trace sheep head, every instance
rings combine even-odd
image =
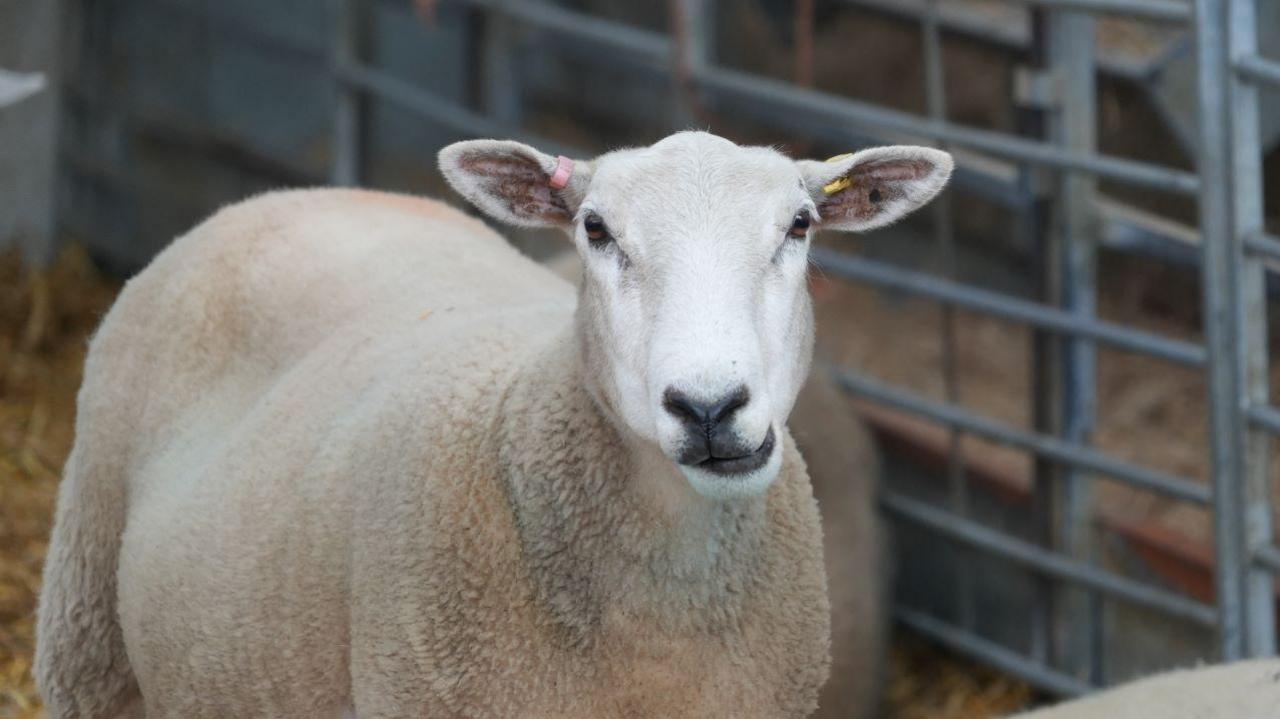
[[[953,165],[948,153],[921,147],[879,147],[825,161],[795,161],[770,148],[740,146],[705,132],[682,132],[649,147],[614,151],[586,162],[554,157],[517,142],[487,140],[459,142],[440,151],[440,168],[455,190],[497,220],[520,226],[562,228],[571,238],[585,265],[577,317],[588,390],[621,431],[659,448],[701,495],[721,499],[761,494],[777,476],[782,460],[778,437],[807,373],[812,353],[813,319],[805,278],[809,243],[815,229],[862,231],[887,225],[927,203],[945,186]]]

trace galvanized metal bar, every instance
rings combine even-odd
[[[1106,200],[1099,200],[1103,225],[1101,241],[1106,248],[1132,254],[1150,256],[1161,261],[1193,267],[1199,267],[1201,238],[1196,227],[1187,227],[1126,205]],[[1266,260],[1266,270],[1271,275],[1269,291],[1273,297],[1280,293],[1280,241],[1271,235],[1262,234],[1255,236],[1245,236],[1244,249],[1247,255],[1255,255]]]
[[[925,93],[928,116],[935,122],[945,122],[947,113],[941,34],[938,16],[938,0],[926,0],[926,11],[922,17],[921,29],[924,52]],[[943,193],[932,202],[934,243],[940,274],[953,282],[956,262],[953,211],[950,193]],[[954,310],[949,304],[942,307],[941,332],[944,393],[949,403],[959,402]],[[967,512],[967,486],[964,476],[963,458],[960,453],[961,438],[959,432],[951,431],[948,466],[948,479],[953,507],[963,517]],[[944,142],[940,149],[948,149]]]
[[[361,171],[365,115],[364,101],[360,93],[340,79],[340,68],[358,64],[362,31],[361,12],[361,0],[332,0],[336,25],[330,50],[330,64],[335,83],[335,109],[332,134],[330,176],[331,184],[343,186],[358,185],[361,179]]]
[[[921,612],[896,607],[892,615],[896,621],[909,629],[956,651],[973,657],[988,664],[997,670],[1022,679],[1044,691],[1063,696],[1077,696],[1095,690],[1076,679],[1051,668],[1026,656]]]
[[[332,49],[324,42],[273,32],[256,22],[233,10],[227,12],[225,4],[192,3],[185,0],[148,0],[147,9],[158,9],[169,15],[179,17],[186,22],[199,22],[204,30],[219,38],[232,38],[250,48],[291,61],[323,62]],[[331,11],[337,8],[336,2],[329,2]]]
[[[1280,87],[1280,62],[1273,61],[1256,54],[1249,53],[1236,58],[1234,62],[1234,67],[1240,77],[1251,82],[1271,85]]]
[[[1242,367],[1238,352],[1240,336],[1236,288],[1238,280],[1232,228],[1231,101],[1226,0],[1196,0],[1196,73],[1199,108],[1199,142],[1197,163],[1201,178],[1200,209],[1202,236],[1202,276],[1203,314],[1209,359],[1208,394],[1216,560],[1216,594],[1219,612],[1218,635],[1221,660],[1230,661],[1246,656],[1245,584],[1247,547],[1245,536],[1243,457],[1245,452],[1239,409],[1243,393]]]
[[[1088,447],[1072,444],[1056,438],[1008,426],[956,406],[935,402],[903,390],[891,388],[872,378],[843,369],[837,369],[835,375],[839,383],[848,390],[878,403],[945,425],[963,428],[970,433],[997,442],[1029,451],[1111,477],[1140,488],[1164,494],[1179,500],[1207,506],[1211,501],[1211,494],[1208,488],[1181,477],[1120,460]]]
[[[1017,231],[1028,249],[1032,289],[1038,301],[1053,305],[1051,274],[1052,210],[1057,177],[1032,163],[1022,162],[1019,166],[1019,184],[1032,200],[1017,216]],[[1038,433],[1053,434],[1057,424],[1056,395],[1054,379],[1054,333],[1039,327],[1032,327],[1029,375],[1032,428]],[[1056,656],[1055,616],[1056,594],[1055,582],[1045,576],[1032,576],[1029,651],[1036,661],[1048,665]],[[1034,526],[1032,539],[1041,546],[1050,547],[1054,545],[1054,478],[1061,466],[1045,456],[1033,455],[1030,516]],[[1016,127],[1020,135],[1044,141],[1049,140],[1050,126],[1048,115],[1054,108],[1044,93],[1020,92],[1015,88]],[[1045,77],[1049,70],[1048,10],[1033,6],[1028,14],[1029,43],[1024,77]]]
[[[972,7],[966,2],[943,2],[944,12],[941,17],[946,32],[1014,54],[1032,53],[1036,42],[1017,26],[999,22],[992,22],[980,12],[972,12]],[[1110,77],[1133,82],[1142,82],[1150,75],[1152,63],[1137,58],[1105,55],[1098,58],[1100,70]],[[863,8],[887,17],[905,21],[917,21],[921,13],[921,0],[842,0],[843,4]],[[1032,3],[1028,8],[1033,12],[1046,12],[1050,9]],[[1180,22],[1171,18],[1169,22]]]
[[[485,13],[482,21],[480,59],[480,72],[482,105],[486,115],[505,126],[515,128],[521,126],[523,108],[518,54],[519,42],[518,31],[511,17],[502,13]]]
[[[936,122],[923,117],[809,89],[795,87],[783,82],[710,65],[693,72],[693,80],[703,89],[717,94],[726,101],[745,101],[749,108],[764,102],[775,117],[781,111],[812,113],[814,120],[823,119],[845,127],[868,128],[954,144],[1008,158],[1024,160],[1056,168],[1088,172],[1114,181],[1190,196],[1198,191],[1200,181],[1195,174],[1151,164],[1102,155],[1077,153],[1002,133]],[[469,4],[512,15],[528,25],[600,45],[654,68],[665,69],[671,45],[665,37],[616,22],[605,21],[538,0],[463,0]]]
[[[1254,559],[1255,565],[1259,566],[1274,574],[1280,575],[1280,548],[1269,542],[1267,545],[1260,547],[1254,551]]]
[[[1120,15],[1142,20],[1176,23],[1187,23],[1192,17],[1192,8],[1187,2],[1176,0],[1005,0],[1019,4],[1054,9],[1096,14]]]
[[[1099,233],[1096,179],[1084,173],[1068,172],[1060,179],[1054,227],[1056,236],[1055,277],[1057,300],[1063,310],[1086,322],[1096,319],[1096,243]],[[1050,14],[1050,68],[1060,87],[1059,110],[1051,115],[1052,133],[1060,143],[1075,150],[1090,152],[1096,147],[1096,85],[1093,59],[1095,26],[1092,16],[1074,11]],[[1094,344],[1086,337],[1069,335],[1061,341],[1060,436],[1069,442],[1089,443],[1096,415],[1096,364]],[[1088,487],[1064,488],[1069,496],[1062,496],[1062,547],[1082,559],[1089,551],[1079,534],[1091,511]],[[1062,477],[1069,485],[1085,479],[1070,473]]]
[[[1146,607],[1204,626],[1214,626],[1218,614],[1214,607],[1190,598],[1117,575],[1065,557],[1059,553],[985,527],[976,522],[958,517],[926,502],[888,491],[881,496],[881,505],[890,516],[916,524],[956,541],[1040,573],[1088,587],[1133,604]]]
[[[714,27],[712,22],[714,7],[711,0],[674,0],[670,5],[671,11],[679,14],[674,19],[680,30],[679,47],[672,49],[672,87],[674,102],[674,124],[677,128],[684,129],[695,127],[699,124],[701,100],[696,95],[696,86],[682,82],[687,78],[690,82],[700,69],[712,62],[713,54]]]
[[[1012,159],[1023,160],[1055,168],[1087,172],[1115,181],[1178,194],[1195,194],[1200,181],[1195,174],[1150,164],[1095,154],[1083,154],[997,132],[965,127],[948,123],[936,123],[912,114],[811,90],[796,88],[782,82],[724,68],[709,68],[696,79],[706,88],[727,98],[768,104],[775,113],[781,110],[803,113],[856,127],[865,127],[948,143]]]
[[[1057,90],[1055,111],[1049,114],[1051,138],[1065,148],[1090,154],[1096,150],[1095,17],[1079,11],[1057,8],[1048,15],[1048,65]],[[1096,244],[1099,233],[1096,178],[1084,173],[1070,172],[1061,175],[1054,205],[1050,291],[1059,308],[1086,322],[1096,317]],[[1091,440],[1096,414],[1096,359],[1093,341],[1077,335],[1058,337],[1051,361],[1056,415],[1054,424],[1058,438],[1087,447]],[[1103,604],[1098,593],[1077,593],[1061,586],[1054,601],[1057,667],[1098,685],[1103,679]],[[1095,562],[1093,478],[1076,466],[1060,466],[1051,487],[1054,548],[1083,563]]]
[[[601,19],[545,2],[522,0],[462,0],[467,4],[519,20],[524,26],[553,32],[603,47],[658,70],[668,71],[672,44],[666,36],[643,30],[621,23]]]
[[[1244,237],[1244,248],[1247,252],[1257,256],[1261,256],[1280,261],[1280,239],[1262,232],[1257,232]]]
[[[1250,405],[1246,410],[1246,417],[1256,426],[1262,428],[1274,434],[1280,434],[1280,409],[1271,406],[1258,404],[1259,405]]]
[[[345,65],[337,67],[336,76],[345,84],[357,90],[369,93],[446,127],[467,135],[511,137],[536,146],[547,152],[576,156],[584,154],[581,149],[508,126],[483,114],[474,111],[380,71],[360,65]]]
[[[1263,234],[1264,222],[1263,175],[1258,88],[1233,75],[1230,86],[1230,111],[1231,173],[1234,184],[1232,196],[1232,261],[1236,264],[1235,311],[1241,337],[1237,340],[1244,405],[1265,404],[1269,399],[1266,271],[1261,259],[1242,250],[1245,239]],[[1263,430],[1238,419],[1245,445],[1242,468],[1245,547],[1252,549],[1269,545],[1273,540],[1269,454],[1270,437]],[[1275,578],[1265,570],[1246,564],[1244,607],[1246,635],[1245,648],[1250,656],[1272,656],[1276,650],[1276,627],[1273,588]],[[1258,54],[1256,0],[1228,0],[1228,59],[1236,63]]]
[[[926,11],[922,16],[921,27],[924,55],[925,97],[928,115],[933,121],[944,122],[947,115],[942,41],[938,13],[938,0],[926,0]],[[956,260],[951,193],[943,193],[932,202],[934,244],[939,274],[954,281]],[[945,303],[940,309],[941,369],[945,400],[950,404],[959,404],[959,384],[955,308]],[[963,433],[959,428],[949,427],[948,432],[947,483],[951,509],[959,516],[968,516],[969,494],[963,452]],[[973,576],[963,572],[956,577],[955,606],[959,626],[970,630],[974,629],[976,618]],[[944,143],[939,149],[949,149]]]
[[[1206,359],[1205,349],[1197,345],[1098,320],[1086,319],[1036,303],[937,278],[927,274],[902,269],[886,263],[849,255],[819,246],[812,249],[811,258],[827,272],[880,287],[904,292],[955,305],[966,309],[1064,333],[1084,337],[1122,349],[1145,354],[1192,367],[1204,366]]]

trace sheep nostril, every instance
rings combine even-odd
[[[727,421],[740,409],[749,403],[750,395],[746,385],[740,385],[728,394],[711,401],[700,401],[672,387],[665,391],[663,397],[663,407],[671,414],[684,423],[698,427],[708,435],[720,424]]]

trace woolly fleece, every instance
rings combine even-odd
[[[1239,662],[1231,664],[1173,671],[1053,707],[1019,715],[1011,719],[1272,719],[1280,716],[1280,660],[1272,658]]]

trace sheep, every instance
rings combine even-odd
[[[827,162],[792,160],[771,149],[744,147],[706,133],[680,133],[654,144],[575,163],[511,141],[456,142],[439,153],[441,171],[463,197],[501,222],[564,228],[587,266],[579,292],[518,252],[484,224],[438,202],[342,188],[270,193],[225,209],[174,242],[126,286],[91,342],[79,399],[75,444],[65,469],[38,612],[36,678],[51,717],[402,717],[801,716],[813,710],[828,667],[828,607],[819,520],[806,470],[784,423],[809,365],[813,320],[804,280],[812,225],[854,232],[884,225],[923,205],[943,188],[952,167],[948,154],[925,148],[873,148]]]
[[[830,606],[831,672],[820,692],[816,719],[844,719],[877,716],[887,642],[886,579],[883,530],[875,505],[880,460],[867,426],[855,413],[830,374],[816,369],[808,374],[786,423],[806,464],[823,527],[823,551]],[[582,264],[576,252],[563,251],[544,262],[556,274],[576,286],[581,282]]]
[[[1155,717],[1162,719],[1273,719],[1280,716],[1280,659],[1271,658],[1244,661],[1228,664],[1172,671],[1059,705],[1018,715],[1013,719],[1147,719]]]
[[[845,719],[877,716],[884,673],[888,623],[886,596],[888,572],[884,560],[884,542],[875,502],[880,460],[867,427],[849,408],[848,401],[829,374],[814,370],[802,387],[788,425],[805,460],[822,521],[824,554],[830,606],[831,665],[829,678],[820,691],[817,719]]]

